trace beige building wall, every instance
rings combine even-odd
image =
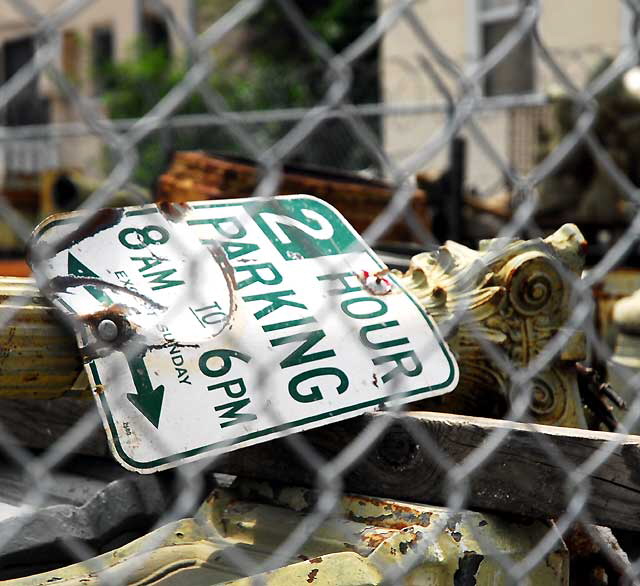
[[[95,95],[94,83],[91,76],[91,43],[93,31],[98,27],[108,27],[112,30],[114,58],[120,60],[130,56],[135,40],[139,38],[141,25],[140,10],[153,11],[153,3],[146,4],[140,0],[97,0],[60,25],[60,48],[53,63],[71,79],[81,95],[92,102],[93,106],[104,113],[104,108],[99,96]],[[98,177],[103,174],[103,149],[101,141],[88,134],[75,138],[66,138],[54,145],[59,166],[63,168],[77,168]],[[39,92],[51,99],[51,121],[55,123],[74,122],[81,119],[79,114],[51,79],[45,75],[39,77]],[[0,45],[33,34],[34,27],[8,3],[4,2],[0,4]],[[171,0],[167,4],[171,7],[179,24],[187,28],[193,25],[191,21],[193,0]],[[54,15],[63,4],[62,0],[38,0],[37,7],[44,14]],[[172,53],[179,54],[185,51],[181,42],[170,29]]]
[[[584,84],[588,75],[604,55],[615,53],[625,41],[627,17],[621,3],[610,0],[542,0],[542,13],[539,23],[541,35],[564,69],[577,84]],[[385,104],[392,106],[441,106],[445,104],[441,94],[425,72],[424,59],[428,60],[444,78],[448,77],[434,60],[406,19],[401,19],[384,37],[381,54],[381,75]],[[477,24],[474,20],[474,4],[480,0],[417,0],[413,9],[417,19],[443,51],[467,72],[474,62],[478,39]],[[418,114],[407,116],[387,116],[383,128],[386,149],[397,162],[422,150],[428,141],[434,139],[446,124],[447,116],[443,112]],[[504,111],[476,114],[475,120],[488,137],[500,156],[508,161],[511,148],[513,126],[510,121],[515,114]],[[467,171],[469,184],[484,190],[500,181],[500,172],[466,130],[461,133],[468,138]],[[535,76],[535,93],[542,94],[557,90],[559,83],[537,58]],[[423,170],[438,172],[447,166],[446,148],[425,164]],[[391,5],[392,0],[380,0],[380,11]],[[455,92],[455,87],[449,80],[448,87]]]

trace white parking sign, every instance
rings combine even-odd
[[[334,208],[311,196],[290,196],[267,200],[247,199],[106,210],[92,217],[77,212],[49,217],[35,230],[33,247],[38,251],[50,250],[45,270],[51,300],[79,324],[78,338],[92,386],[115,457],[127,468],[148,473],[190,460],[235,449],[359,415],[393,402],[406,403],[452,391],[458,380],[457,364],[432,321],[412,296],[402,289],[367,245]]]

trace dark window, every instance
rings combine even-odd
[[[143,25],[143,35],[146,42],[152,49],[163,49],[167,55],[170,55],[170,40],[169,31],[166,23],[164,20],[153,14],[145,13],[143,16],[142,27]]]
[[[79,69],[81,61],[80,56],[80,41],[79,34],[74,30],[67,30],[63,32],[62,39],[62,68],[65,75],[75,81],[77,81],[79,76]]]
[[[114,59],[114,42],[112,29],[109,27],[95,27],[92,33],[92,68],[94,80],[94,92],[99,93],[112,88],[112,81],[110,73],[110,69]]]
[[[49,123],[49,103],[48,99],[38,94],[38,76],[29,81],[9,103],[5,112],[6,125],[15,126]],[[7,81],[34,57],[35,43],[32,37],[25,38],[9,41],[3,46],[3,68],[4,72],[3,81]]]
[[[486,75],[483,81],[483,91],[485,96],[495,96],[513,94],[524,94],[533,92],[535,88],[534,44],[532,35],[528,34],[515,46],[510,50],[507,56]],[[521,15],[523,4],[520,0],[475,0],[475,7],[478,30],[478,46],[474,48],[479,53],[477,57],[483,58],[507,36],[517,23]]]
[[[534,62],[533,39],[529,34],[517,45],[509,53],[486,77],[484,83],[484,93],[488,96],[495,96],[509,94],[519,94],[530,93],[534,91]],[[510,19],[491,22],[482,23],[482,47],[484,56],[506,36],[516,23],[516,19]]]
[[[35,51],[34,45],[34,41],[32,37],[27,37],[9,41],[4,45],[4,66],[5,80],[9,80],[25,65],[32,59]],[[33,83],[33,80],[28,83]]]

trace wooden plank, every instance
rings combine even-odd
[[[567,510],[567,504],[576,491],[567,488],[567,472],[561,463],[541,446],[546,442],[574,466],[582,464],[599,450],[620,441],[610,455],[591,477],[587,508],[595,523],[615,528],[640,530],[640,436],[622,436],[618,434],[538,425],[532,426],[505,421],[425,412],[396,416],[381,414],[350,420],[303,434],[306,440],[327,459],[337,455],[375,417],[392,417],[396,420],[388,433],[373,445],[355,464],[344,479],[343,490],[422,503],[446,505],[450,492],[446,480],[446,473],[406,430],[401,422],[408,419],[429,436],[446,456],[457,463],[469,456],[495,432],[510,429],[508,437],[471,476],[466,507],[538,518],[560,517]],[[230,453],[215,465],[217,471],[294,485],[317,486],[316,468],[311,469],[296,456],[284,439]]]
[[[467,457],[495,431],[510,429],[509,436],[472,475],[466,507],[538,518],[558,517],[566,510],[568,499],[565,491],[567,475],[562,465],[541,447],[540,440],[549,444],[575,466],[582,464],[598,450],[612,442],[619,442],[610,455],[590,478],[591,489],[588,499],[588,509],[595,523],[621,529],[640,530],[640,436],[622,436],[618,434],[548,426],[519,424],[507,421],[425,412],[395,416],[379,414],[350,420],[294,436],[303,437],[325,458],[330,458],[341,452],[374,417],[392,417],[396,420],[385,436],[370,446],[345,477],[344,490],[378,496],[425,503],[446,505],[448,493],[446,474],[403,428],[402,421],[408,420],[430,436],[446,456],[458,463]],[[29,447],[45,449],[67,432],[87,411],[96,411],[95,403],[73,399],[46,400],[0,400],[0,422],[18,443]],[[218,472],[274,481],[287,485],[317,486],[316,472],[298,458],[284,439],[232,452],[216,461],[213,468]],[[109,454],[103,429],[99,424],[90,436],[76,449],[76,453],[104,456]]]

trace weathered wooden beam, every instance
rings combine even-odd
[[[451,490],[446,481],[447,473],[407,431],[403,423],[409,421],[431,437],[440,450],[456,463],[470,457],[495,431],[510,430],[509,435],[492,454],[468,479],[469,489],[465,506],[471,509],[488,510],[538,518],[552,518],[562,516],[576,491],[567,484],[569,470],[542,446],[547,444],[575,468],[584,463],[600,449],[606,449],[610,441],[618,443],[610,455],[588,480],[590,488],[586,507],[595,523],[615,528],[640,530],[640,436],[624,436],[619,434],[537,425],[527,425],[506,421],[435,413],[415,412],[398,416],[389,431],[362,456],[344,478],[344,490],[414,502],[446,505]],[[230,453],[214,467],[217,471],[292,485],[314,486],[318,485],[317,472],[298,458],[284,439]],[[344,422],[304,433],[304,438],[326,458],[336,455],[350,443],[374,417],[394,417],[388,414],[378,414]]]
[[[74,398],[64,398],[48,400],[36,399],[0,399],[0,430],[7,436],[9,442],[26,448],[40,450],[49,448],[87,416],[93,424],[93,432],[73,448],[72,453],[104,457],[110,457],[106,436],[94,401]]]
[[[337,455],[355,438],[374,417],[392,417],[396,419],[385,435],[370,446],[344,478],[344,490],[422,503],[446,505],[450,490],[446,482],[446,473],[406,431],[403,422],[411,423],[429,435],[442,452],[453,461],[460,462],[471,455],[495,431],[510,430],[508,437],[471,476],[466,508],[514,514],[537,518],[559,517],[567,508],[568,499],[576,491],[566,492],[568,471],[549,453],[543,449],[541,441],[558,451],[575,468],[613,441],[617,444],[607,459],[588,480],[591,486],[586,507],[596,523],[620,529],[640,530],[640,437],[559,427],[520,424],[508,421],[426,412],[412,412],[399,416],[380,414],[353,419],[300,434],[326,459]],[[47,448],[88,412],[95,412],[95,403],[72,399],[47,400],[0,400],[0,425],[22,445],[37,448]],[[213,465],[215,471],[290,485],[317,486],[317,470],[298,458],[284,439],[228,453]],[[75,452],[104,457],[108,455],[105,433],[99,423]]]

